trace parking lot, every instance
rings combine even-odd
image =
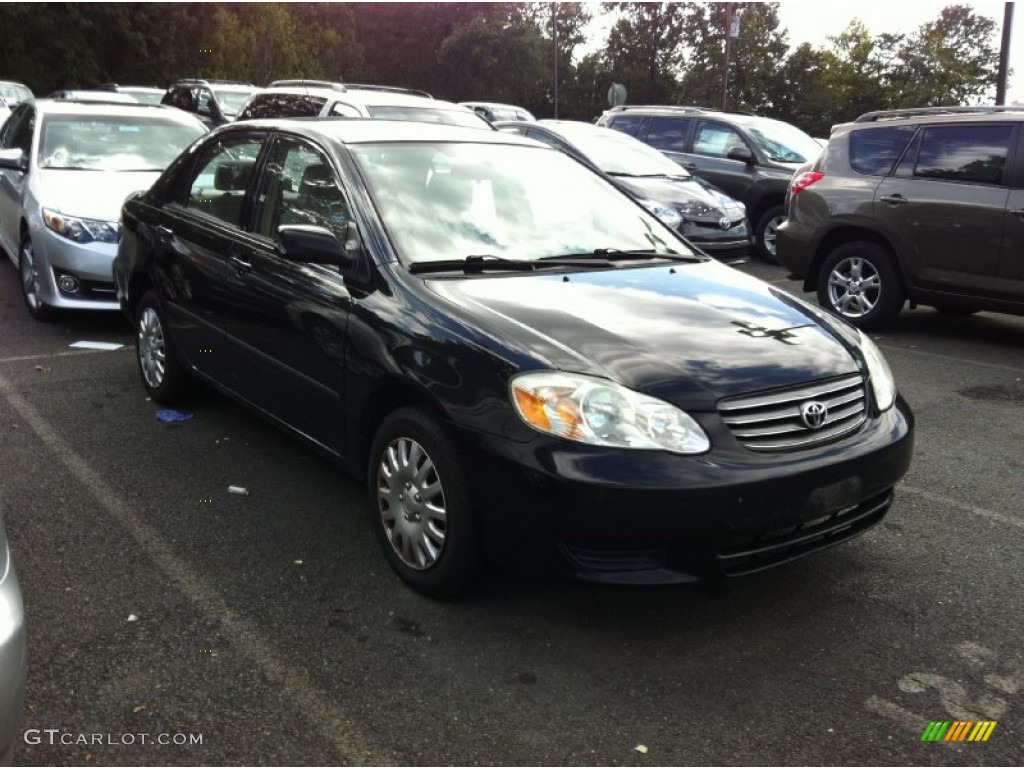
[[[472,600],[454,605],[426,600],[401,584],[386,563],[370,528],[364,488],[327,462],[226,399],[206,391],[188,408],[190,422],[161,424],[137,377],[129,325],[120,316],[70,315],[48,325],[31,320],[22,304],[13,267],[0,266],[0,493],[26,605],[30,655],[24,742],[14,756],[19,764],[832,764],[999,765],[1019,763],[1024,750],[1024,648],[1020,643],[1024,602],[1024,319],[985,313],[955,320],[926,308],[906,312],[878,340],[917,419],[915,458],[886,520],[866,535],[831,551],[719,588],[614,589],[495,573]],[[986,743],[929,743],[919,740],[930,720],[998,721]],[[782,268],[754,262],[740,268],[796,292]],[[80,340],[124,343],[115,351],[75,350],[68,345]]]

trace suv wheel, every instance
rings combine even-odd
[[[391,413],[382,423],[373,442],[368,471],[368,486],[373,528],[392,567],[409,586],[425,594],[437,597],[456,597],[466,592],[475,584],[483,563],[482,542],[466,471],[454,436],[441,420],[421,407],[406,407]]]
[[[824,261],[818,274],[817,289],[819,304],[861,328],[873,328],[881,326],[895,318],[902,309],[905,297],[900,277],[893,265],[891,254],[884,247],[872,242],[856,241],[843,244],[832,251]]]
[[[785,221],[786,215],[784,205],[775,205],[766,210],[758,220],[755,230],[755,243],[757,251],[763,259],[771,263],[778,263],[776,252],[776,233],[779,226]]]

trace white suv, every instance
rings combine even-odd
[[[448,101],[436,100],[425,92],[384,86],[347,84],[308,80],[288,80],[274,82],[249,98],[239,113],[237,120],[291,117],[332,117],[367,118],[440,123],[465,127],[490,128],[489,124],[471,110]]]

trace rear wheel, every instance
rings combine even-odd
[[[771,263],[778,263],[776,252],[776,235],[778,227],[785,221],[786,216],[784,206],[780,205],[775,205],[766,210],[758,220],[755,230],[755,241],[756,249],[761,258]]]
[[[192,382],[187,373],[177,360],[173,344],[167,333],[166,325],[157,295],[154,291],[149,291],[141,299],[136,311],[136,354],[139,371],[145,388],[154,402],[165,404],[175,404],[186,398]]]
[[[391,413],[381,424],[371,449],[368,482],[374,530],[391,565],[401,578],[415,590],[434,597],[456,597],[465,593],[476,583],[484,561],[480,530],[470,491],[465,464],[453,435],[443,421],[422,407],[406,407]]]
[[[41,285],[39,270],[31,240],[27,232],[22,237],[19,250],[19,273],[23,300],[28,311],[37,320],[45,322],[52,320],[55,315],[55,309],[44,302],[41,297]]]
[[[821,305],[861,328],[876,328],[894,319],[902,309],[905,295],[900,277],[893,264],[891,253],[879,244],[865,241],[854,241],[842,245],[833,250],[823,263],[818,276],[817,294]]]

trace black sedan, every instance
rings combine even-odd
[[[653,213],[703,251],[723,261],[734,262],[748,256],[751,239],[744,205],[705,180],[690,174],[659,151],[633,137],[619,131],[578,121],[543,120],[532,123],[502,120],[493,124],[499,130],[526,136],[559,149],[613,178],[616,184],[638,200]]]
[[[813,306],[690,250],[679,235],[601,175],[560,152],[508,134],[442,126],[371,121],[258,121],[221,127],[185,151],[149,190],[125,202],[115,273],[119,302],[136,327],[138,364],[144,386],[155,402],[176,403],[197,379],[214,386],[333,458],[367,484],[374,529],[393,568],[412,587],[432,595],[452,595],[473,586],[488,554],[527,560],[530,543],[580,577],[611,582],[663,582],[749,573],[849,539],[883,519],[912,454],[912,417],[871,339]]]

